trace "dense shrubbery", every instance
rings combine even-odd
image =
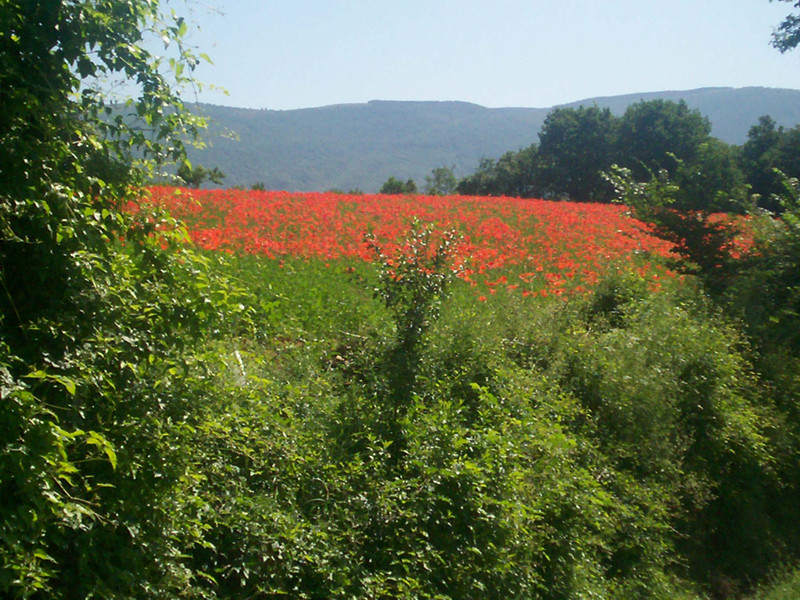
[[[794,446],[783,427],[789,414],[767,400],[743,340],[729,321],[687,287],[654,294],[638,276],[619,273],[584,300],[529,303],[514,295],[495,295],[486,303],[477,303],[465,284],[456,281],[438,319],[417,337],[415,376],[402,411],[396,403],[396,372],[409,366],[394,363],[411,321],[390,317],[379,298],[370,301],[369,290],[380,283],[370,268],[360,267],[364,280],[354,282],[344,271],[301,262],[278,265],[249,258],[239,262],[246,279],[271,281],[271,335],[243,351],[243,368],[230,356],[226,397],[226,410],[236,407],[226,429],[208,430],[216,458],[202,462],[222,469],[207,480],[225,482],[225,504],[208,511],[212,551],[201,552],[203,570],[217,578],[217,591],[266,588],[306,597],[571,597],[595,593],[603,597],[693,597],[692,584],[723,592],[761,579],[779,560],[793,556],[793,532],[784,525],[797,517],[786,484]],[[297,285],[304,291],[300,307],[291,307]],[[426,299],[412,295],[402,302],[426,304]]]

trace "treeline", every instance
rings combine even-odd
[[[730,145],[711,136],[711,123],[699,111],[689,109],[686,103],[658,99],[632,104],[620,118],[597,106],[555,109],[546,118],[537,144],[506,153],[497,159],[484,158],[474,173],[458,181],[453,191],[463,194],[567,199],[582,202],[609,202],[615,198],[615,190],[604,176],[614,164],[629,169],[636,180],[646,180],[663,169],[681,191],[675,207],[694,210],[737,210],[744,200],[757,195],[759,206],[772,210],[780,210],[780,205],[770,198],[781,192],[781,182],[774,170],[778,169],[790,176],[800,176],[800,126],[788,129],[778,126],[772,118],[764,116],[750,129],[747,141],[741,146]]]

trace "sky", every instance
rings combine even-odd
[[[772,31],[791,11],[794,2],[758,0],[205,0],[187,0],[191,44],[210,56],[214,64],[199,67],[195,76],[207,86],[197,100],[229,106],[286,110],[374,100],[465,101],[489,107],[547,107],[600,96],[720,86],[738,87],[757,86],[800,89],[800,49],[783,55],[769,44]]]

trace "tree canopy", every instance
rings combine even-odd
[[[418,190],[416,183],[411,178],[404,182],[391,175],[382,186],[379,193],[384,194],[396,195],[397,194],[415,194]]]
[[[736,195],[743,184],[737,154],[731,147],[710,137],[710,122],[696,110],[690,110],[685,102],[650,100],[632,104],[620,118],[597,106],[558,108],[548,114],[539,136],[539,143],[518,151],[505,153],[499,160],[485,159],[474,173],[460,181],[457,187],[460,193],[567,199],[584,202],[610,202],[615,194],[603,175],[615,164],[625,166],[638,178],[646,178],[662,169],[678,178],[682,186],[681,205],[698,207],[710,205],[720,192],[724,195]]]
[[[537,183],[549,196],[565,196],[576,201],[608,201],[611,196],[611,190],[601,177],[601,172],[607,170],[613,162],[615,138],[615,120],[609,109],[601,109],[596,106],[588,107],[582,106],[576,109],[566,108],[556,109],[548,114],[539,137],[539,165]]]
[[[700,145],[710,139],[711,123],[696,110],[691,110],[683,100],[677,103],[658,99],[639,102],[628,107],[619,122],[616,161],[632,169],[635,177],[644,178],[650,173],[663,168],[672,173],[677,167],[675,158],[686,161],[693,160]]]
[[[784,19],[778,26],[774,32],[772,38],[772,45],[782,52],[786,52],[795,48],[800,44],[800,15],[792,13],[788,15]],[[800,9],[800,1],[794,0],[779,0],[777,1],[793,3],[794,7]]]
[[[426,176],[426,181],[424,190],[426,194],[435,195],[447,195],[452,194],[456,191],[457,181],[454,172],[454,167],[443,167],[434,168],[429,176]]]

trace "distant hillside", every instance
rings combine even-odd
[[[226,174],[225,185],[249,185],[261,181],[267,188],[295,191],[321,191],[333,188],[347,190],[358,188],[366,192],[375,192],[389,176],[415,179],[421,186],[434,167],[454,165],[457,176],[464,176],[474,171],[482,157],[496,158],[509,150],[517,150],[535,142],[545,118],[552,108],[489,108],[462,102],[371,101],[367,103],[282,111],[245,109],[199,104],[197,110],[209,116],[212,122],[208,148],[191,151],[191,161],[209,167],[218,167]],[[564,105],[571,107],[596,104],[621,115],[627,106],[637,101],[661,98],[677,101],[682,99],[709,118],[713,127],[712,134],[727,142],[739,144],[745,141],[748,129],[767,113],[781,125],[792,126],[800,123],[800,90],[749,87],[745,88],[708,88],[686,91],[670,91],[588,99]],[[238,141],[225,136],[225,132],[236,133]]]

